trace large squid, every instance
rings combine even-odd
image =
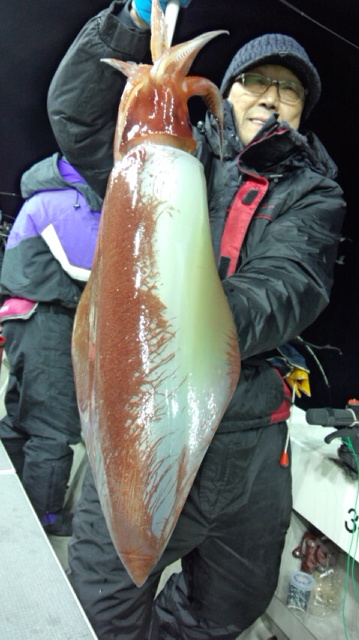
[[[187,99],[194,94],[201,95],[217,117],[221,129],[222,103],[218,89],[208,79],[186,76],[198,50],[223,31],[210,32],[179,45],[168,47],[163,13],[157,1],[153,3],[151,49],[154,65],[105,60],[129,77],[120,103],[115,142],[115,163],[108,184],[93,269],[76,314],[73,341],[73,355],[76,385],[83,432],[101,504],[114,545],[127,570],[137,585],[142,584],[161,555],[172,532],[202,460],[237,384],[239,373],[238,341],[230,310],[217,274],[210,237],[205,181],[202,165],[192,154],[196,146],[189,121]]]

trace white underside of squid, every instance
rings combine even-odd
[[[151,350],[145,314],[139,318],[138,339],[143,368],[148,374],[148,382],[144,389],[138,421],[141,425],[142,435],[137,445],[144,456],[153,443],[157,443],[156,458],[148,476],[149,508],[152,514],[152,529],[157,537],[166,536],[173,523],[168,521],[168,515],[177,512],[179,500],[183,501],[210,440],[228,402],[228,392],[233,386],[230,351],[236,341],[232,317],[216,271],[209,229],[207,199],[202,165],[197,159],[185,152],[172,147],[147,144],[143,146],[146,155],[145,168],[140,160],[139,166],[134,166],[133,157],[142,155],[142,148],[138,148],[122,161],[121,172],[126,173],[130,183],[132,173],[140,173],[141,198],[156,199],[156,230],[152,241],[155,262],[153,286],[164,307],[162,314],[167,323],[168,339],[160,353]],[[136,288],[147,287],[148,265],[137,266]],[[142,245],[150,240],[143,235],[143,229],[138,228],[138,264],[140,265]],[[184,451],[188,476],[186,480],[179,479]],[[176,494],[180,484],[184,495]],[[154,485],[157,492],[151,492]]]

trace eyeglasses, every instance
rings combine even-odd
[[[235,79],[235,82],[240,82],[246,91],[255,95],[263,95],[272,84],[277,86],[280,101],[292,104],[297,103],[304,100],[306,92],[302,85],[294,81],[288,80],[277,80],[258,73],[244,72]]]

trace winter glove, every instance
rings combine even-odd
[[[132,5],[135,10],[141,19],[150,27],[151,14],[152,4],[152,0],[133,0]],[[180,0],[181,7],[187,7],[191,0]],[[165,10],[167,4],[167,0],[159,0],[163,10]]]

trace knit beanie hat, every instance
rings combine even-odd
[[[235,78],[244,71],[261,64],[279,64],[291,70],[301,82],[306,90],[306,94],[302,117],[303,120],[307,118],[319,99],[321,92],[321,83],[319,75],[303,47],[292,37],[281,34],[265,34],[250,41],[240,48],[233,58],[224,76],[221,86],[221,91],[226,98]]]

